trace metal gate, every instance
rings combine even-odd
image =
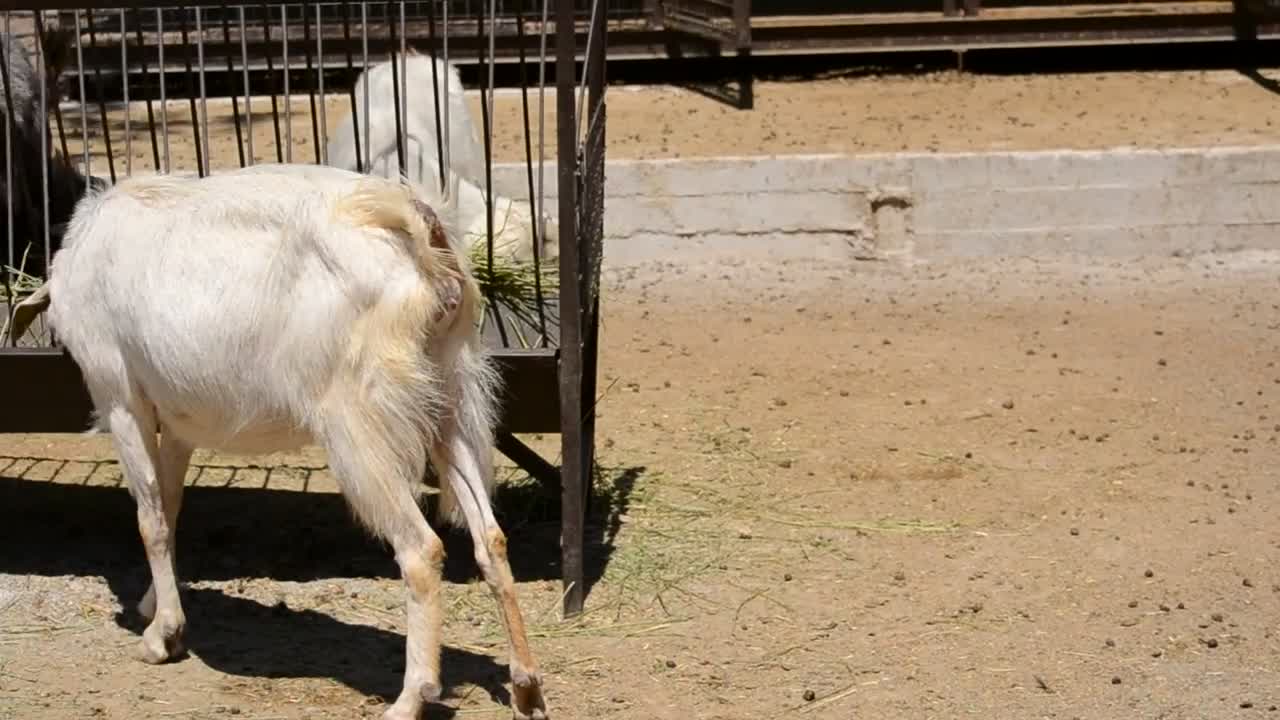
[[[247,5],[176,6],[149,0],[2,0],[0,10],[4,169],[4,289],[8,311],[42,279],[74,204],[89,183],[109,183],[133,174],[183,172],[205,174],[261,162],[324,162],[332,114],[350,110],[359,155],[358,101],[370,101],[356,96],[352,83],[359,73],[390,57],[393,77],[407,49],[451,62],[466,58],[480,66],[484,172],[479,179],[490,219],[497,200],[492,151],[494,48],[506,44],[526,77],[540,79],[521,88],[525,157],[522,178],[505,192],[528,205],[531,217],[550,216],[559,222],[558,291],[553,295],[535,281],[536,316],[488,303],[485,330],[505,382],[498,448],[533,475],[560,489],[565,615],[579,613],[584,603],[584,524],[594,460],[594,425],[604,198],[606,0],[550,3],[538,0],[446,2],[289,2]],[[24,411],[0,414],[0,433],[78,433],[88,428],[91,404],[75,364],[47,333],[6,339],[0,360],[9,405]],[[558,469],[514,437],[519,433],[560,433],[562,461]],[[432,94],[395,79],[395,111],[399,121],[414,98]],[[476,268],[493,274],[494,222],[487,222],[488,264]],[[408,132],[397,123],[397,159],[403,172]],[[534,277],[543,278],[537,246],[543,229],[534,229]],[[538,114],[554,100],[554,135]],[[436,137],[449,138],[448,112],[442,125],[437,102]],[[433,149],[439,167],[448,167],[448,155]],[[548,186],[557,195],[554,210],[545,201]],[[210,92],[216,75],[227,92]]]

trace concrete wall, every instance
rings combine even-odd
[[[929,257],[1061,253],[1119,255],[1280,248],[1280,145],[1267,147],[921,154],[791,156],[609,162],[607,170],[607,257],[612,261],[642,260],[697,248],[754,248],[789,255],[840,253],[873,256]],[[523,165],[496,167],[498,188],[527,196]],[[554,208],[555,165],[546,169],[550,208]]]

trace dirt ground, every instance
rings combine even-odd
[[[730,261],[612,272],[605,317],[594,584],[582,619],[560,622],[555,530],[545,497],[520,482],[498,501],[511,536],[520,593],[557,717],[735,718],[796,710],[817,717],[1252,717],[1280,705],[1277,549],[1277,386],[1274,287],[1280,256],[1250,255],[1112,263],[1008,261],[899,267],[880,264],[760,266]],[[128,611],[148,580],[127,496],[100,440],[5,437],[0,548],[0,716],[18,718],[374,717],[398,688],[404,621],[397,573],[387,554],[356,532],[312,453],[229,470],[227,458],[199,457],[180,537],[191,658],[153,668],[131,660],[137,622]],[[447,592],[446,705],[466,714],[502,716],[507,697],[501,629],[486,590],[476,580],[465,539],[453,537]]]
[[[592,524],[592,582],[584,616],[561,622],[554,501],[510,468],[498,505],[554,717],[739,718],[747,716],[866,717],[1273,718],[1280,701],[1279,495],[1273,477],[1280,426],[1275,290],[1280,255],[1241,253],[1191,258],[990,260],[902,265],[872,262],[764,262],[752,257],[717,257],[608,270],[603,313],[598,479]],[[398,691],[403,664],[403,590],[389,553],[354,528],[316,451],[248,460],[201,453],[191,474],[178,547],[191,654],[180,662],[152,668],[132,659],[139,626],[132,608],[149,580],[130,503],[104,438],[9,436],[0,441],[0,718],[373,718]],[[465,535],[449,535],[444,703],[434,717],[509,715],[504,639],[492,600],[476,575]],[[1186,82],[1236,100],[1234,116],[1210,103],[1131,106],[1132,115],[1080,102],[1090,112],[1115,113],[1091,135],[1060,144],[1263,142],[1274,102],[1249,81],[1204,73]],[[956,124],[974,147],[1055,145],[1056,131]],[[673,91],[705,118],[724,114],[753,129],[801,123],[784,112],[735,113]],[[653,117],[641,94],[619,91],[609,112],[625,149],[628,101],[638,117]],[[1184,97],[1159,78],[1133,80],[1132,96],[1151,83],[1150,99]],[[859,124],[817,149],[863,149]],[[1028,102],[1025,111],[1063,132],[1075,122]],[[897,107],[904,129],[911,114],[932,118],[934,104]],[[1096,76],[1063,81],[1080,90],[1114,81]],[[1071,91],[1040,88],[1023,96],[1070,98]],[[779,151],[744,139],[734,152]],[[761,107],[787,107],[764,87]],[[930,85],[976,80],[918,80],[922,97]],[[892,92],[853,83],[866,98]],[[944,144],[949,120],[931,119]],[[891,150],[887,121],[877,149]],[[1003,87],[1040,87],[1024,78]]]
[[[730,155],[873,152],[1188,146],[1270,144],[1280,135],[1280,106],[1274,70],[1252,77],[1229,71],[1004,76],[944,73],[916,76],[848,77],[801,83],[764,82],[756,85],[757,109],[743,112],[688,90],[673,87],[611,88],[608,98],[608,158],[683,158]],[[525,161],[521,99],[517,91],[500,91],[495,98],[493,154],[498,162]],[[210,151],[215,169],[238,166],[232,107],[228,100],[209,101]],[[173,170],[195,171],[195,142],[188,101],[169,101],[170,161]],[[254,154],[258,161],[275,161],[278,152],[269,96],[252,98]],[[293,160],[313,163],[316,151],[309,99],[297,96],[291,106]],[[134,103],[131,116],[132,153],[136,172],[151,172],[154,164],[145,106]],[[96,107],[88,116],[94,174],[107,176],[106,147]],[[118,108],[109,111],[113,150],[122,173],[125,150],[124,111]],[[324,123],[332,133],[351,108],[347,96],[329,96]],[[77,110],[68,106],[65,119],[69,152],[79,158],[81,121]],[[549,161],[555,158],[554,92],[546,97],[546,151]],[[537,98],[531,96],[532,150],[537,153]],[[472,92],[470,100],[477,128],[481,127],[479,96]],[[282,142],[287,144],[284,102],[278,102]],[[160,105],[153,106],[157,129],[161,124]],[[163,141],[156,142],[163,165]]]

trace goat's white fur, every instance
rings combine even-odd
[[[404,129],[405,178],[418,185],[440,186],[440,156],[434,98],[428,90],[439,92],[442,83],[448,83],[444,99],[449,105],[449,173],[458,190],[458,225],[473,245],[483,243],[488,236],[485,207],[483,146],[465,98],[456,67],[438,59],[433,62],[431,58],[411,52],[404,59],[402,86],[407,87]],[[401,62],[400,56],[373,66],[361,74],[355,85],[356,113],[345,117],[327,145],[328,165],[390,178],[401,177],[396,140],[396,124],[392,62]],[[533,260],[534,212],[530,202],[493,194],[494,255],[526,262]],[[540,257],[550,260],[558,257],[558,224],[545,215],[539,227]],[[354,127],[359,126],[362,167],[357,162]],[[369,119],[364,118],[364,95],[366,83],[369,89]],[[365,121],[369,122],[369,146],[365,148]]]
[[[438,59],[433,62],[431,58],[412,51],[405,56],[392,56],[396,63],[402,63],[405,71],[400,80],[409,101],[402,109],[405,116],[404,129],[415,146],[405,148],[407,171],[420,182],[431,179],[433,171],[438,184],[439,157],[435,96],[448,102],[449,124],[449,168],[470,182],[481,182],[485,168],[482,141],[465,100],[464,90],[456,67]],[[362,160],[390,156],[394,167],[397,157],[393,70],[391,59],[371,66],[358,77],[353,87],[357,114],[345,116],[329,139],[327,164],[351,170],[357,170],[355,124],[358,119],[359,140]],[[367,85],[370,109],[369,125],[365,127],[364,104]],[[442,104],[440,111],[442,124],[445,110]],[[365,145],[366,132],[370,143]],[[447,91],[441,93],[442,83]]]
[[[413,490],[430,462],[440,483],[442,517],[455,523],[464,518],[474,540],[476,559],[499,604],[510,635],[516,717],[544,717],[539,675],[527,645],[505,552],[505,539],[490,510],[496,376],[478,334],[479,293],[445,206],[421,187],[318,166],[265,165],[203,178],[153,176],[129,179],[85,198],[76,209],[49,280],[49,320],[80,367],[101,424],[110,426],[133,499],[154,582],[138,609],[151,619],[140,646],[143,660],[160,663],[179,654],[185,621],[174,572],[174,536],[188,462],[195,447],[254,453],[287,449],[314,441],[327,449],[333,473],[359,521],[391,543],[409,589],[405,687],[384,717],[393,720],[413,719],[439,692],[441,542],[420,514]]]

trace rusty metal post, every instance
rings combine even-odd
[[[561,415],[560,419],[562,455],[561,480],[561,535],[562,581],[564,586],[563,615],[568,618],[581,612],[585,600],[583,487],[584,483],[582,408],[582,306],[577,214],[576,137],[575,98],[576,40],[573,1],[556,0],[557,166],[559,202],[561,303],[559,378]]]
[[[663,12],[663,0],[644,0],[642,7],[642,11],[649,28],[658,28],[662,26]]]
[[[734,17],[735,37],[740,95],[739,100],[739,109],[748,110],[754,108],[754,74],[752,60],[751,16],[751,0],[734,0]]]

